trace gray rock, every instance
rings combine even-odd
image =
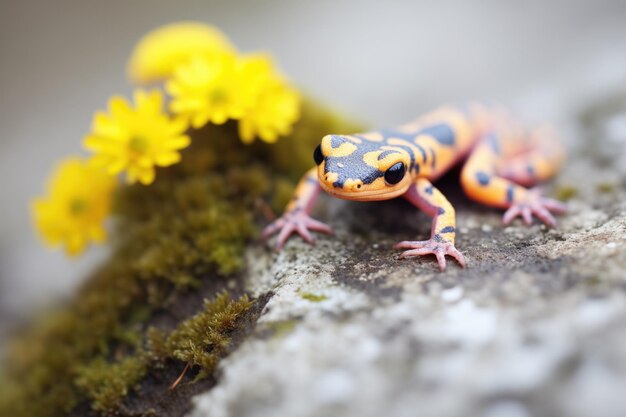
[[[541,416],[626,416],[626,193],[623,174],[612,165],[599,166],[596,160],[579,155],[574,157],[556,184],[575,186],[578,194],[570,203],[571,213],[561,218],[559,228],[551,230],[539,225],[501,227],[501,213],[473,205],[444,183],[443,189],[457,207],[459,232],[457,247],[468,257],[469,267],[461,270],[450,258],[448,271],[439,274],[434,258],[399,260],[391,245],[399,240],[428,237],[431,221],[404,202],[352,203],[325,198],[318,216],[335,226],[336,237],[319,237],[314,248],[293,237],[280,255],[272,252],[260,244],[249,250],[248,288],[256,294],[273,293],[258,324],[257,333],[220,364],[221,376],[216,388],[195,398],[191,417],[254,416],[434,416],[520,417]]]

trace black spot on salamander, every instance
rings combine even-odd
[[[434,169],[436,166],[436,154],[434,150],[435,149],[430,148],[431,158],[431,167]]]
[[[441,235],[437,233],[433,238],[436,242],[442,242],[443,240],[444,239],[440,236]]]
[[[509,185],[506,192],[506,199],[508,203],[509,203],[513,202],[514,196],[514,189],[513,185]]]
[[[349,141],[339,135],[331,135],[330,139],[330,143],[332,148],[338,148],[342,143],[349,142]]]
[[[454,131],[450,125],[446,123],[440,123],[424,128],[417,132],[417,135],[421,135],[423,134],[431,136],[436,139],[439,143],[443,145],[450,146],[454,145],[456,140]]]
[[[480,185],[485,186],[489,184],[490,180],[490,176],[487,174],[481,171],[480,171],[476,173],[476,178]]]
[[[411,141],[416,137],[416,133],[406,133],[400,132],[396,130],[388,128],[384,128],[379,131],[379,133],[383,136],[384,140],[386,140],[392,138],[398,138]]]
[[[431,185],[427,186],[424,190],[426,194],[431,195],[433,194],[433,187],[434,186]]]
[[[495,134],[492,133],[487,135],[486,139],[487,143],[491,146],[492,149],[495,154],[499,155],[501,151],[500,148],[500,144],[498,138]]]
[[[445,213],[445,210],[441,207],[439,207],[438,210],[438,215],[441,215]]]
[[[337,178],[333,185],[336,188],[342,188],[347,180],[352,179],[357,179],[361,180],[363,184],[369,184],[384,175],[383,172],[367,164],[363,160],[363,155],[368,149],[363,150],[359,149],[358,151],[344,157],[327,157],[325,167],[325,174],[333,173],[337,173]]]
[[[405,150],[409,155],[411,161],[410,164],[409,170],[413,169],[413,167],[415,163],[415,155],[412,146],[411,147],[408,143],[406,144],[394,144],[393,146],[399,147]],[[387,152],[395,152],[393,151],[385,151],[382,153]],[[380,161],[380,156],[379,159]]]
[[[449,233],[453,233],[455,232],[455,228],[452,226],[448,226],[442,229],[441,229],[439,233],[444,234]]]
[[[384,172],[379,170],[376,170],[372,171],[368,171],[367,175],[357,176],[357,178],[361,179],[364,184],[369,184],[375,181],[376,179],[384,176]]]
[[[527,174],[532,177],[536,176],[535,175],[535,171],[533,166],[529,164],[526,168]]]
[[[417,163],[413,165],[412,170],[417,174],[419,174],[420,170],[420,168],[419,163],[418,165]]]
[[[422,160],[425,164],[427,161],[427,154],[425,150],[421,145],[417,144],[414,145],[418,148],[422,156]]]
[[[377,159],[380,160],[384,159],[386,157],[392,154],[398,154],[398,152],[393,150],[386,150],[382,152],[381,153]]]

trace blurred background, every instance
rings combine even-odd
[[[572,117],[598,99],[626,90],[626,4],[623,0],[481,1],[402,1],[386,2],[347,0],[296,2],[288,0],[254,1],[183,1],[149,0],[87,2],[78,0],[36,1],[0,1],[0,183],[2,194],[0,225],[0,333],[35,309],[67,296],[95,262],[107,255],[104,249],[92,250],[78,260],[67,260],[61,251],[49,251],[40,244],[31,227],[29,202],[43,192],[44,180],[58,159],[81,152],[80,141],[89,128],[93,111],[103,108],[112,93],[130,94],[131,88],[125,78],[125,63],[135,42],[146,32],[162,24],[180,20],[197,20],[219,26],[242,51],[263,49],[271,52],[284,70],[304,91],[335,109],[375,126],[405,122],[436,105],[473,99],[498,100],[521,110],[527,117],[553,121],[575,134]]]

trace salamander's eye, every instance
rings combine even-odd
[[[384,178],[387,184],[393,185],[398,183],[404,178],[406,170],[404,163],[400,162],[390,167],[384,174]]]
[[[321,144],[315,148],[313,155],[313,158],[316,164],[319,165],[323,162],[324,158],[321,148]]]

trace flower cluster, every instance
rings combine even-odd
[[[169,166],[181,160],[180,152],[192,142],[186,132],[191,128],[199,129],[208,123],[222,124],[229,120],[238,121],[240,139],[245,143],[252,143],[256,137],[273,144],[279,136],[288,134],[299,117],[300,99],[298,93],[276,69],[270,57],[262,54],[239,54],[224,35],[213,27],[193,22],[183,22],[164,26],[149,33],[138,43],[131,56],[128,71],[131,80],[139,84],[162,82],[171,99],[168,104],[162,90],[136,89],[132,103],[122,96],[113,96],[108,102],[108,111],[95,112],[91,130],[84,138],[84,147],[93,154],[88,162],[74,158],[66,161],[55,171],[46,198],[35,200],[33,207],[35,225],[46,242],[52,245],[63,245],[69,255],[79,254],[89,242],[101,242],[105,237],[104,221],[108,215],[116,176],[124,172],[127,182],[148,185],[155,181],[156,168]]]
[[[199,128],[207,123],[222,124],[230,119],[239,121],[239,130],[241,138],[246,144],[252,142],[256,136],[269,143],[275,142],[279,135],[290,134],[292,124],[299,118],[299,98],[297,92],[285,82],[275,69],[270,58],[264,55],[237,56],[233,53],[225,52],[218,54],[194,57],[187,63],[176,68],[173,76],[166,84],[166,90],[173,97],[169,107],[173,113],[188,119],[192,127]]]

